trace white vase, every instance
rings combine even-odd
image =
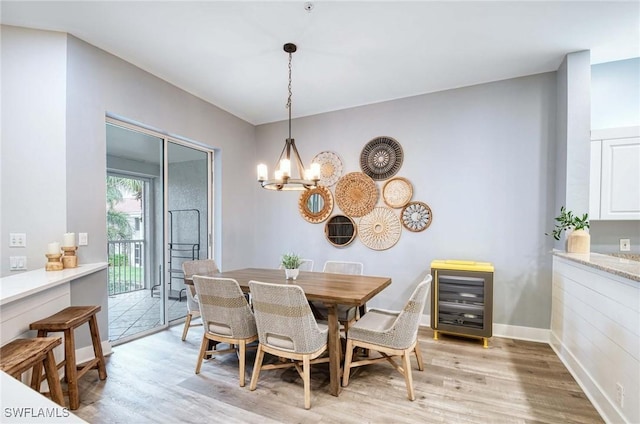
[[[567,253],[590,253],[590,234],[583,229],[571,231],[567,236]]]
[[[285,269],[286,280],[287,279],[291,279],[296,280],[297,277],[299,273],[299,269]]]

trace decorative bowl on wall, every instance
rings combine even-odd
[[[361,218],[359,222],[358,231],[360,239],[366,246],[374,250],[383,250],[388,249],[397,243],[400,237],[402,227],[398,218],[392,209],[385,207],[376,207],[369,213]]]
[[[311,163],[318,163],[320,166],[320,177],[319,184],[323,186],[329,187],[335,184],[342,175],[343,171],[343,165],[341,159],[335,152],[327,151],[323,151],[318,154],[312,159]]]
[[[390,137],[377,137],[368,142],[363,149],[361,153],[360,162],[362,172],[369,176],[375,180],[383,180],[393,177],[399,170],[403,161],[403,151],[401,145],[394,139]]]
[[[372,211],[378,200],[379,194],[375,181],[363,173],[357,172],[353,172],[345,175],[338,180],[335,190],[336,203],[341,210],[347,215],[353,217],[361,217]]]
[[[404,207],[401,213],[401,217],[402,223],[406,229],[415,232],[419,232],[428,228],[432,221],[432,212],[429,206],[425,203],[416,201],[408,204]]]
[[[384,202],[389,206],[393,208],[400,208],[405,206],[411,199],[413,192],[412,184],[407,179],[400,177],[396,177],[387,181],[384,185],[382,190]]]

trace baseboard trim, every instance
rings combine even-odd
[[[93,344],[88,346],[76,349],[76,363],[81,364],[90,360],[94,358],[95,356],[93,348]],[[105,356],[109,356],[112,352],[112,347],[109,341],[106,340],[101,342],[104,357]]]

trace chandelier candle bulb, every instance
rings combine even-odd
[[[257,169],[258,181],[263,181],[267,180],[268,176],[268,170],[266,165],[264,164],[258,164]]]
[[[283,179],[283,172],[281,170],[277,170],[274,172],[275,176],[275,180],[280,181],[284,180]]]
[[[314,180],[319,180],[321,175],[321,168],[319,163],[313,162],[311,165],[311,178],[307,178],[309,179]]]
[[[280,162],[280,172],[281,170],[283,176],[289,177],[291,174],[291,163],[289,159],[282,159]]]
[[[63,242],[62,246],[65,247],[69,247],[76,246],[75,237],[75,233],[65,233],[63,236]]]
[[[51,242],[53,243],[49,243],[48,246],[47,253],[50,254],[54,255],[55,254],[60,254],[60,243],[56,242]]]

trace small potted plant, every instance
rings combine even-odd
[[[555,240],[560,240],[563,231],[568,231],[567,240],[567,253],[590,253],[590,235],[585,229],[589,228],[588,214],[586,213],[581,216],[573,215],[572,211],[568,211],[563,205],[560,210],[560,215],[555,218],[556,223],[555,228],[551,234]]]
[[[285,269],[286,279],[291,279],[295,280],[297,277],[299,272],[299,268],[302,263],[302,260],[300,256],[294,253],[287,253],[282,256],[281,263],[282,267]]]

